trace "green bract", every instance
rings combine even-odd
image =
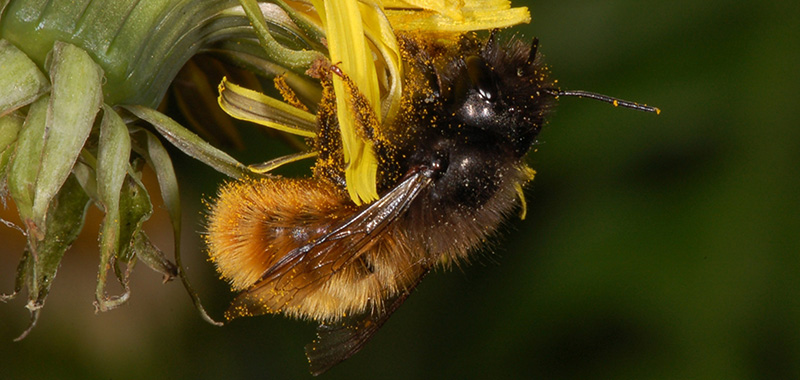
[[[0,300],[10,299],[25,288],[34,327],[63,255],[81,231],[88,206],[93,204],[105,213],[99,234],[99,266],[96,299],[97,310],[109,310],[129,299],[128,275],[138,260],[170,279],[179,274],[204,318],[210,322],[180,269],[180,199],[174,167],[158,135],[187,154],[234,178],[262,175],[213,146],[156,109],[177,73],[192,56],[205,51],[261,75],[282,75],[290,71],[293,82],[314,86],[304,74],[314,60],[322,56],[322,32],[280,1],[269,4],[229,0],[82,0],[76,1],[0,0],[0,199],[11,198],[18,210],[27,243],[18,268],[13,294],[0,296]],[[150,241],[141,227],[153,212],[149,191],[141,182],[142,171],[147,165],[155,172],[161,195],[173,224],[176,267]],[[125,290],[123,294],[111,296],[106,293],[107,274],[111,269]],[[206,102],[216,105],[215,95]]]

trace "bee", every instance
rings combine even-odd
[[[312,373],[320,374],[359,351],[434,267],[466,262],[523,203],[522,188],[535,174],[523,159],[537,142],[537,136],[560,95],[589,97],[622,106],[656,113],[655,108],[583,91],[561,91],[556,85],[538,53],[538,39],[529,44],[515,37],[500,43],[493,32],[488,38],[469,33],[450,45],[400,35],[405,75],[401,110],[393,123],[376,128],[374,121],[365,120],[362,135],[372,144],[379,159],[378,180],[379,200],[357,207],[347,195],[341,144],[330,81],[333,75],[349,80],[338,66],[329,64],[319,70],[324,90],[317,118],[318,135],[311,143],[318,155],[311,178],[272,178],[232,182],[224,185],[211,205],[206,238],[212,262],[234,290],[241,291],[225,315],[229,318],[278,313],[319,322],[318,338],[305,347]]]

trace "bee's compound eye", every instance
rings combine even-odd
[[[467,72],[470,80],[474,88],[483,99],[487,101],[494,101],[498,99],[500,94],[490,65],[481,56],[471,56],[466,59]]]

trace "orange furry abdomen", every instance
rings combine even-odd
[[[211,206],[206,238],[211,261],[215,263],[222,277],[229,282],[234,290],[243,290],[255,284],[267,270],[277,263],[279,259],[311,239],[325,233],[332,222],[351,213],[353,208],[345,203],[337,190],[320,182],[306,179],[262,179],[262,180],[230,182],[219,190],[216,202]]]
[[[425,249],[406,246],[403,231],[394,227],[370,238],[374,240],[360,252],[329,252],[326,261],[336,261],[338,256],[355,256],[354,260],[338,271],[311,282],[313,266],[294,267],[284,273],[271,273],[266,280],[265,275],[283,258],[304,245],[316,241],[330,231],[333,226],[357,212],[358,208],[350,202],[347,196],[326,181],[281,178],[231,182],[222,187],[215,202],[211,205],[206,240],[210,257],[223,279],[227,280],[234,290],[244,290],[225,315],[230,318],[271,313],[282,313],[294,317],[326,321],[338,320],[343,317],[381,307],[384,300],[411,285],[423,270],[419,263]]]

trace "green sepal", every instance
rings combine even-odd
[[[152,215],[153,208],[149,194],[137,175],[128,175],[123,183],[120,195],[120,231],[119,240],[120,244],[118,257],[121,261],[126,262],[132,260],[135,254],[132,244],[135,236],[142,228],[143,223]]]
[[[274,3],[278,5],[290,18],[295,25],[303,31],[305,35],[309,37],[310,41],[315,51],[316,50],[327,54],[327,48],[324,41],[326,40],[325,32],[319,24],[313,21],[308,17],[290,6],[283,1],[279,0],[274,0]]]
[[[325,57],[320,53],[312,50],[294,50],[287,48],[279,43],[270,33],[268,26],[260,7],[258,5],[256,0],[239,0],[263,48],[267,58],[283,66],[302,72],[308,69],[315,60]]]
[[[9,147],[0,153],[0,202],[5,206],[6,197],[8,193],[7,184],[7,175],[10,159],[17,144],[13,143]]]
[[[46,225],[42,239],[37,238],[34,234],[28,234],[26,252],[23,257],[25,271],[24,275],[28,293],[28,302],[26,306],[31,313],[31,323],[29,327],[17,340],[23,339],[36,324],[40,310],[43,306],[64,254],[78,236],[83,226],[90,199],[74,176],[69,176],[54,199],[51,207],[47,209]]]
[[[17,113],[13,113],[0,118],[0,152],[5,151],[12,143],[16,141],[20,131],[24,123],[25,118]]]
[[[96,185],[98,199],[105,211],[105,215],[101,229],[101,256],[114,257],[119,248],[120,211],[120,194],[125,177],[127,175],[131,144],[127,128],[120,117],[109,106],[104,106],[104,112],[100,129],[96,170]]]
[[[103,205],[107,216],[112,215],[117,218],[119,210],[119,199],[123,181],[127,173],[131,147],[131,142],[127,127],[117,113],[105,104],[104,111],[99,133],[96,175],[98,194]]]
[[[96,291],[96,308],[100,311],[106,311],[119,306],[128,300],[127,276],[121,276],[118,270],[115,271],[119,279],[126,291],[120,296],[108,297],[105,292],[108,271],[113,263],[116,267],[119,262],[130,263],[135,260],[134,237],[141,231],[143,223],[152,215],[153,209],[148,193],[138,177],[138,173],[134,173],[130,168],[122,184],[119,201],[119,244],[116,256],[101,256]]]
[[[151,124],[158,132],[179,149],[188,155],[204,163],[222,173],[234,178],[242,178],[252,174],[247,167],[226,153],[214,147],[204,140],[167,116],[155,110],[141,106],[121,106],[139,118]]]
[[[156,136],[143,129],[144,141],[140,143],[143,155],[156,173],[163,201],[170,215],[173,228],[174,244],[174,256],[177,267],[168,261],[158,248],[149,243],[149,239],[143,242],[143,250],[140,254],[140,259],[153,269],[163,274],[166,282],[177,274],[191,298],[194,305],[203,319],[210,323],[219,326],[223,324],[210,317],[203,307],[199,297],[191,285],[182,264],[180,243],[181,219],[179,189],[176,175],[167,151]]]
[[[44,146],[46,118],[50,95],[45,95],[32,104],[28,111],[26,119],[21,130],[18,135],[15,151],[8,166],[7,183],[10,194],[16,205],[20,219],[24,222],[32,218],[32,209],[34,197],[34,191],[41,161],[42,151]]]
[[[6,182],[6,175],[9,169],[10,159],[16,148],[16,142],[24,123],[24,117],[19,116],[16,112],[0,118],[0,202],[4,202],[7,193]]]
[[[22,257],[19,262],[17,267],[15,279],[13,292],[9,294],[0,294],[0,302],[5,302],[9,300],[14,299],[19,293],[25,285],[26,281],[26,277],[28,262],[30,256],[29,252],[25,250]],[[25,338],[23,337],[17,338],[19,339]]]
[[[169,154],[156,136],[147,130],[143,130],[135,134],[139,136],[136,152],[143,156],[150,167],[154,170],[159,186],[161,197],[170,217],[173,233],[174,246],[176,250],[175,255],[178,256],[180,247],[181,213],[180,196],[177,178]],[[179,274],[176,266],[167,260],[162,251],[151,244],[148,237],[142,233],[134,237],[136,255],[152,269],[164,275],[166,282]]]
[[[170,217],[176,242],[180,240],[181,218],[181,208],[179,186],[172,162],[167,151],[156,136],[146,130],[146,159],[149,165],[152,167],[156,174],[162,199]]]
[[[45,221],[48,206],[59,190],[69,174],[91,131],[95,117],[102,103],[102,70],[85,51],[73,45],[56,42],[48,68],[52,84],[51,96],[47,114],[45,142],[42,152],[40,167],[37,177],[31,217],[36,227],[40,229],[47,225]]]
[[[163,275],[163,280],[165,283],[175,278],[178,274],[178,269],[175,264],[169,261],[161,250],[152,243],[144,231],[140,230],[134,237],[134,239],[131,243],[138,259],[153,270]]]
[[[0,66],[2,70],[0,77],[0,88],[4,89],[0,95],[0,116],[32,102],[49,89],[50,83],[47,78],[27,55],[5,39],[0,39]]]
[[[105,104],[100,129],[96,170],[96,185],[98,199],[104,209],[105,215],[100,230],[100,257],[98,283],[96,298],[98,309],[106,310],[124,302],[129,294],[128,279],[128,272],[123,276],[118,269],[117,262],[122,245],[129,246],[130,240],[121,239],[120,233],[122,221],[120,207],[120,194],[129,166],[131,143],[127,127],[117,113]],[[112,262],[115,266],[115,274],[125,290],[122,296],[107,298],[104,287],[108,268]]]

